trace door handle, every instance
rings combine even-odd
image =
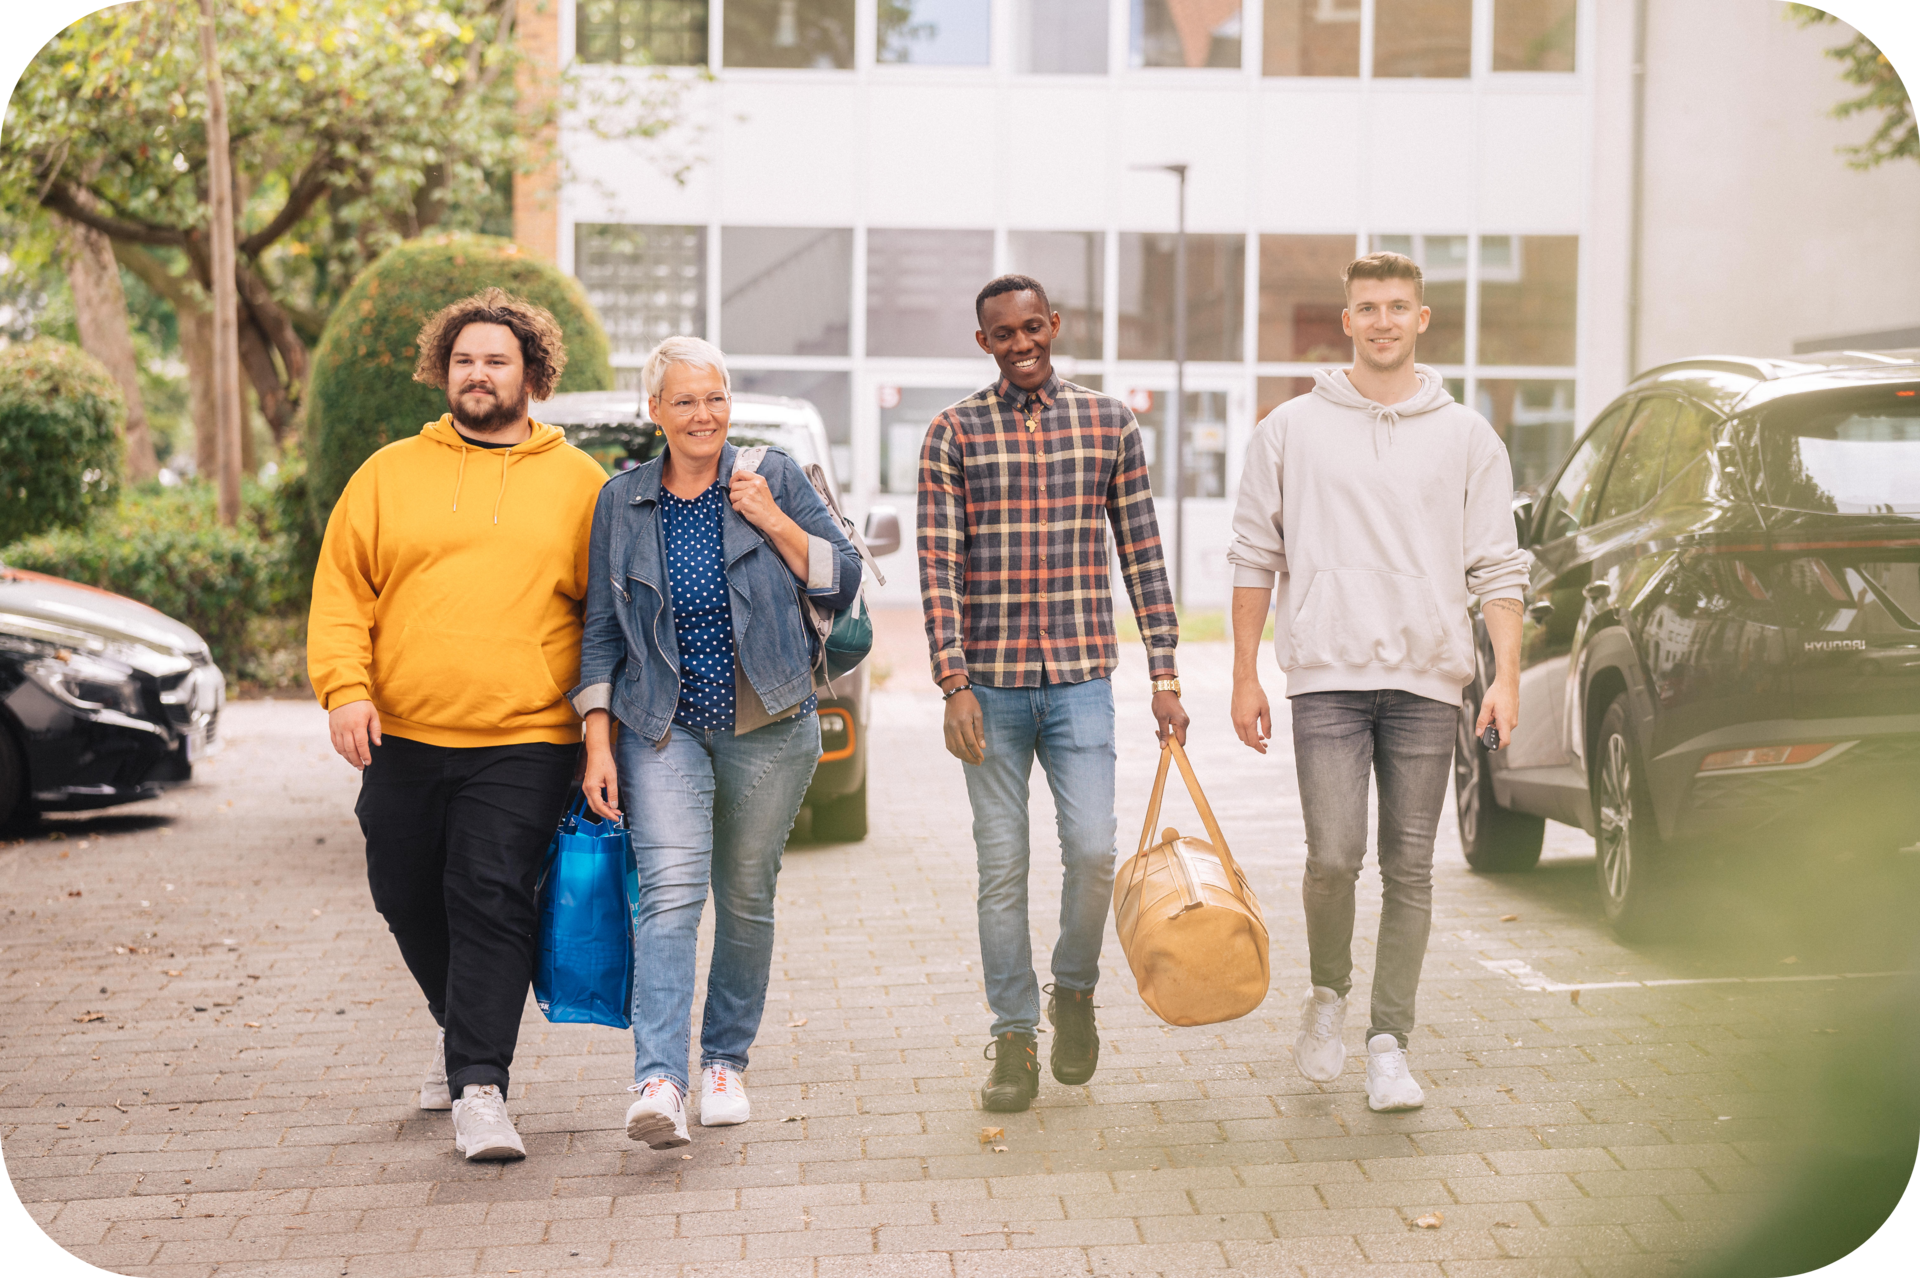
[[[1554,611],[1553,603],[1545,600],[1539,600],[1527,606],[1526,614],[1537,624],[1543,625],[1547,623]]]
[[[1582,592],[1585,597],[1597,604],[1606,602],[1611,592],[1611,586],[1606,582],[1591,582],[1584,587]]]

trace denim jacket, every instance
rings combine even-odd
[[[600,491],[592,525],[580,682],[568,696],[581,714],[604,708],[649,742],[659,744],[669,731],[680,696],[680,671],[660,504],[664,456],[611,478]],[[726,502],[722,502],[722,538],[737,667],[770,716],[777,716],[802,702],[811,691],[817,639],[801,608],[802,585],[763,534]],[[808,534],[808,578],[803,591],[821,604],[836,611],[854,602],[863,568],[856,550],[796,462],[778,448],[769,450],[759,470],[778,506]],[[738,449],[724,444],[717,479],[729,483]]]

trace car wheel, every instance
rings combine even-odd
[[[1538,863],[1544,838],[1545,818],[1513,811],[1500,805],[1495,797],[1487,754],[1473,733],[1479,697],[1465,698],[1459,715],[1454,764],[1456,810],[1461,847],[1471,870],[1483,873],[1518,872],[1533,869]]]
[[[26,801],[28,786],[26,772],[21,753],[5,726],[0,726],[0,831],[25,822],[30,815],[30,809]]]
[[[1658,933],[1669,904],[1668,868],[1654,818],[1642,755],[1631,731],[1626,696],[1621,694],[1607,708],[1596,737],[1591,765],[1591,796],[1598,829],[1596,836],[1596,869],[1604,915],[1617,934],[1632,940]]]
[[[813,805],[811,833],[815,841],[831,843],[859,842],[866,838],[868,830],[867,794],[866,781],[863,776],[860,786],[851,793],[836,799]]]

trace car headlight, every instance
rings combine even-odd
[[[63,702],[82,710],[111,710],[137,718],[143,711],[140,685],[124,667],[83,655],[64,651],[55,656],[28,663],[24,669],[34,682]]]

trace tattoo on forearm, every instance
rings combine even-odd
[[[1520,615],[1523,609],[1520,601],[1508,598],[1501,598],[1482,602],[1483,611],[1489,609],[1495,609],[1508,612],[1516,616]]]

